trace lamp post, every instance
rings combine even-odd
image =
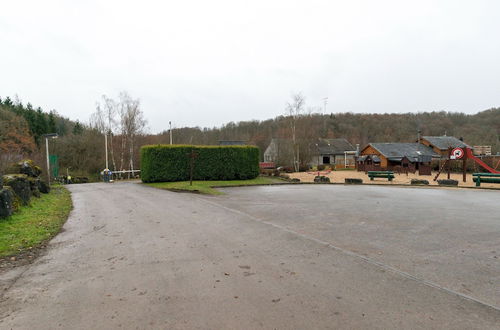
[[[171,121],[169,121],[169,132],[170,140],[170,144],[171,146],[173,142],[172,135],[172,128]]]
[[[42,135],[45,139],[46,141],[46,149],[47,167],[47,183],[50,187],[50,165],[49,154],[48,141],[49,137],[51,139],[55,139],[59,136],[58,135],[57,133],[51,133]]]

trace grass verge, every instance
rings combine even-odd
[[[172,182],[168,182],[146,183],[146,185],[156,188],[177,191],[186,191],[197,192],[205,194],[215,195],[219,195],[224,194],[212,187],[238,186],[257,185],[263,185],[282,182],[282,180],[273,178],[262,177],[258,177],[250,180],[242,180],[220,181],[193,181],[193,185],[191,186],[189,181]]]
[[[11,256],[22,252],[27,249],[34,248],[55,236],[60,230],[67,218],[72,208],[72,203],[69,191],[64,187],[55,185],[49,194],[42,194],[40,198],[32,198],[31,205],[23,207],[15,213],[9,218],[0,220],[0,257]]]

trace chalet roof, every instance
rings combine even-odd
[[[458,147],[462,148],[467,147],[471,147],[462,141],[452,136],[423,136],[422,139],[426,140],[433,146],[441,150],[446,150],[449,148],[454,148]]]
[[[388,159],[394,161],[399,161],[405,157],[414,162],[420,161],[421,162],[427,162],[434,158],[441,157],[433,149],[427,146],[423,145],[419,143],[370,143],[369,145],[375,149],[381,154]]]
[[[344,155],[344,151],[355,151],[355,148],[346,139],[342,138],[338,138],[336,139],[319,139],[318,145],[319,153],[323,155]]]

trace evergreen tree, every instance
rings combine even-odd
[[[55,109],[48,114],[48,132],[50,133],[55,133],[53,132],[61,133],[57,131],[56,123],[55,118]]]
[[[77,120],[73,128],[73,134],[76,135],[81,135],[83,132],[83,127],[79,122],[78,120]]]

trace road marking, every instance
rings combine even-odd
[[[435,289],[445,292],[476,303],[492,309],[500,313],[500,308],[470,296],[439,285],[433,282],[420,278],[381,262],[372,259],[354,252],[338,247],[330,243],[307,235],[277,224],[261,219],[239,210],[233,209],[212,201],[210,201],[202,197],[196,197],[200,200],[213,206],[219,207],[231,212],[244,216],[253,220],[301,237],[332,249],[341,253],[361,260],[365,262],[393,273]]]

